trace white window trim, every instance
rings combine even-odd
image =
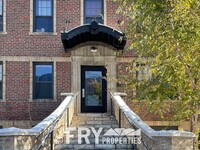
[[[30,28],[29,35],[57,35],[56,26],[56,12],[57,14],[56,7],[56,0],[53,0],[53,32],[33,32],[33,27],[34,23],[33,19],[34,20],[33,16],[34,10],[34,0],[31,0],[30,3]]]
[[[0,36],[1,35],[7,34],[6,29],[6,0],[3,0],[3,31],[0,32]]]
[[[103,0],[104,5],[103,3],[104,9],[103,7],[104,11],[104,19],[103,17],[104,21],[104,25],[107,25],[107,0]],[[80,13],[81,19],[80,17],[81,22],[80,22],[82,26],[84,23],[84,0],[81,0],[81,10],[80,8],[81,12],[80,10],[81,15]]]

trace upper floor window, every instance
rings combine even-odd
[[[151,79],[150,67],[144,64],[141,64],[137,63],[136,68],[137,66],[136,77],[138,82],[145,81],[147,81]]]
[[[147,64],[141,63],[136,63],[136,82],[137,80],[136,85],[136,97],[140,99],[144,99],[145,95],[144,97],[144,90],[143,92],[144,88],[143,90],[145,84],[144,83],[151,81],[152,77],[150,70],[150,68]]]
[[[53,99],[53,64],[51,63],[34,63],[33,74],[34,72],[33,81],[33,99]]]
[[[103,25],[103,15],[104,17],[103,8],[104,8],[103,5],[103,0],[85,0],[84,3],[84,23],[90,23],[94,20],[95,20],[99,23],[102,23]]]
[[[0,0],[0,32],[4,31],[3,30],[3,0]]]
[[[3,89],[2,91],[3,86],[3,82],[2,84],[3,78],[3,66],[1,62],[0,64],[0,99],[4,98],[3,97],[3,93],[2,95],[3,91],[2,93]]]
[[[34,3],[34,27],[33,31],[36,32],[53,32],[53,0],[35,0]]]

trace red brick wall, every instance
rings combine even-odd
[[[25,101],[27,102],[19,101],[8,101],[4,102],[1,102],[0,109],[0,120],[30,120],[30,116],[32,120],[41,120],[48,116],[51,113],[59,106],[59,102],[54,102],[50,101],[44,102],[31,102]]]
[[[60,96],[60,93],[65,92],[71,92],[71,63],[67,62],[69,63],[63,62],[57,62],[56,67],[57,73],[56,77],[57,75],[57,89],[56,94],[57,92],[57,97],[59,101],[62,100],[63,97]]]
[[[60,1],[57,1],[57,16],[56,14],[57,22],[57,30],[59,34],[60,37],[60,31],[66,30],[65,29],[66,26],[65,21],[68,20],[70,21],[69,26],[68,30],[69,29],[71,29],[81,24],[80,17],[81,19],[80,7],[81,9],[81,0],[64,0]]]
[[[6,100],[9,101],[27,101],[31,98],[29,98],[30,84],[29,85],[30,79],[30,62],[21,62],[10,61],[6,62]]]
[[[141,101],[142,102],[136,102],[135,100],[131,100],[127,102],[127,105],[138,115],[139,115],[142,120],[147,121],[170,121],[172,120],[173,108],[173,104],[175,103],[171,102],[167,102],[164,104],[166,104],[165,108],[161,108],[163,109],[165,113],[163,113],[164,119],[163,116],[162,118],[160,114],[152,112],[149,111],[150,107],[148,107],[145,103]],[[170,111],[168,112],[167,110],[169,109]]]
[[[5,102],[1,102],[0,105],[0,120],[28,120],[29,117],[28,112],[28,102],[18,101],[9,101],[9,100]]]
[[[7,34],[0,37],[0,55],[3,56],[47,56],[51,57],[62,56],[66,56],[61,40],[61,36],[60,33],[65,29],[66,25],[65,20],[70,20],[71,22],[69,25],[69,29],[79,26],[81,22],[80,20],[81,16],[80,7],[81,9],[81,0],[62,0],[56,1],[56,29],[57,35],[29,35],[30,29],[30,0],[10,0],[6,2],[6,28]],[[118,15],[114,15],[117,8],[117,5],[112,1],[107,1],[107,24],[112,27],[117,28]]]
[[[74,26],[80,25],[80,14],[79,10],[80,6],[80,0],[57,1],[57,9],[56,13],[57,27],[56,29],[57,35],[29,35],[30,27],[30,0],[10,0],[6,2],[6,27],[7,35],[0,36],[0,52],[1,56],[58,56],[64,56],[66,55],[63,48],[60,37],[60,33],[65,27],[65,20],[69,17],[72,23],[70,23],[71,28],[76,27]]]
[[[81,21],[81,14],[80,10],[81,4],[81,0],[56,0],[56,29],[57,35],[29,35],[30,29],[30,0],[6,0],[6,30],[7,34],[3,35],[0,35],[0,56],[22,56],[55,57],[64,57],[70,55],[65,52],[61,40],[60,32],[64,30],[66,26],[65,22],[68,18],[71,22],[69,25],[70,29],[80,25]],[[62,99],[63,98],[59,96],[61,92],[71,92],[71,63],[61,62],[56,62],[57,78],[56,87],[57,98],[58,102],[33,102],[29,103],[30,95],[30,62],[15,62],[10,60],[6,62],[6,83],[6,102],[0,102],[0,120],[28,120],[30,116],[28,112],[30,106],[30,113],[33,120],[40,120],[49,115],[59,104]],[[117,8],[117,4],[112,1],[107,1],[107,25],[112,26],[110,27],[118,28],[118,23],[117,25],[118,18],[122,19],[114,14]]]
[[[23,119],[28,117],[27,108],[28,108],[27,105],[30,98],[29,96],[30,86],[30,63],[28,62],[23,62],[10,61],[6,62],[6,81],[4,81],[6,84],[6,102],[1,102],[0,105],[0,119],[5,120],[16,120]]]
[[[113,0],[109,0],[108,2],[107,0],[107,24],[112,27],[116,29],[120,30],[118,23],[118,21],[122,21],[123,19],[123,17],[117,14],[116,13],[116,12],[118,8],[118,3],[114,2]]]
[[[31,115],[32,120],[41,120],[48,116],[54,110],[55,110],[60,103],[63,99],[63,97],[60,97],[60,93],[63,92],[70,92],[71,90],[71,63],[63,62],[57,62],[56,65],[56,69],[57,71],[56,76],[57,82],[56,80],[57,86],[56,90],[57,96],[57,102],[48,101],[46,102],[37,102],[37,100],[33,100],[33,102],[29,102],[30,96],[30,62],[21,62],[9,61],[7,62],[6,63],[6,102],[0,102],[0,120],[29,120]]]
[[[51,113],[59,106],[59,102],[54,102],[48,101],[50,102],[46,101],[48,102],[32,102],[30,105],[30,113],[33,121],[34,120],[41,120],[48,116]],[[30,118],[24,118],[21,120],[27,120]]]

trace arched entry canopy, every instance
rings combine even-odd
[[[61,34],[61,38],[65,51],[67,51],[67,49],[72,48],[77,45],[88,41],[97,41],[106,43],[111,45],[117,49],[118,50],[123,50],[126,43],[126,38],[124,34],[123,33],[112,28],[101,24],[99,24],[95,21],[94,21],[90,24],[86,24],[78,27],[66,32],[62,33]]]

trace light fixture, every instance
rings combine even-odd
[[[97,52],[97,48],[93,46],[92,48],[91,46],[91,52],[93,53]]]

